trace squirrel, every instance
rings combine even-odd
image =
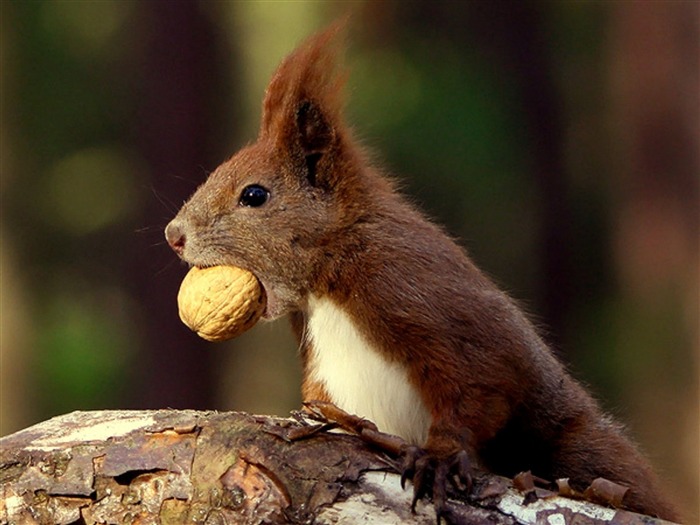
[[[674,506],[663,496],[651,467],[619,425],[603,412],[591,396],[565,369],[517,305],[474,265],[465,250],[402,196],[391,179],[372,163],[344,120],[342,90],[346,76],[337,65],[343,25],[337,24],[307,39],[279,65],[266,90],[258,138],[220,165],[195,192],[165,229],[167,241],[181,259],[193,266],[235,265],[254,273],[267,294],[266,320],[288,315],[299,341],[303,370],[302,394],[304,401],[324,401],[374,422],[381,431],[398,435],[412,445],[405,451],[404,478],[414,481],[414,499],[431,494],[439,516],[445,512],[445,486],[448,479],[469,487],[474,466],[508,477],[527,470],[544,479],[569,478],[572,486],[584,487],[599,476],[629,487],[622,504],[629,510],[673,520],[679,519]]]

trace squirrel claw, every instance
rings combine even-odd
[[[471,463],[468,455],[465,450],[462,450],[453,457],[450,467],[450,474],[453,474],[452,482],[456,489],[462,492],[471,492],[473,485],[471,473]]]
[[[402,470],[400,483],[403,490],[405,490],[405,486],[406,480],[411,479],[412,481],[415,473],[416,462],[420,456],[424,454],[423,450],[416,446],[409,446],[404,450],[403,455]]]
[[[413,496],[411,508],[414,513],[416,503],[426,495],[431,496],[439,524],[443,517],[448,517],[451,513],[447,503],[447,486],[449,481],[459,492],[469,492],[472,487],[471,464],[467,452],[462,450],[450,456],[436,456],[425,450],[415,446],[410,446],[405,449],[404,453],[401,480],[401,486],[405,489],[406,480],[411,480],[413,487]]]

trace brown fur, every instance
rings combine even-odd
[[[335,65],[338,25],[306,41],[280,65],[266,92],[259,139],[220,166],[186,203],[165,234],[183,259],[194,265],[234,264],[256,273],[268,295],[268,318],[290,313],[298,338],[304,342],[304,317],[308,295],[332,298],[385,356],[403,364],[433,418],[425,451],[437,457],[447,457],[463,450],[490,470],[509,476],[527,469],[544,478],[570,477],[574,484],[584,485],[601,476],[631,487],[624,503],[633,510],[674,520],[678,515],[662,495],[651,468],[617,424],[603,414],[589,394],[570,377],[516,306],[475,267],[463,250],[401,197],[388,179],[369,163],[342,119],[341,80]],[[270,190],[270,201],[260,208],[241,207],[237,199],[247,184],[260,184]],[[322,385],[305,376],[303,387],[304,399],[331,400]],[[302,347],[302,359],[306,359],[308,348]]]

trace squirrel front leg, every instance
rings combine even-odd
[[[412,505],[414,509],[417,501],[426,495],[431,495],[438,519],[447,517],[449,510],[446,505],[448,484],[459,491],[469,493],[472,488],[472,473],[480,467],[478,459],[479,446],[493,437],[506,423],[510,415],[509,404],[505,398],[497,394],[487,394],[475,386],[462,386],[468,390],[460,392],[461,402],[454,402],[432,407],[433,420],[428,433],[428,438],[423,446],[408,446],[403,455],[403,470],[401,480],[403,488],[407,479],[412,482],[414,492]]]
[[[311,376],[308,364],[309,362],[310,343],[306,337],[306,330],[304,314],[300,311],[294,311],[289,314],[289,319],[292,330],[299,346],[299,351],[303,366],[303,373],[301,391],[303,404],[318,401],[332,403],[331,398],[323,384],[313,379]]]

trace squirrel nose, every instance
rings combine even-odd
[[[186,235],[179,223],[175,220],[173,220],[165,227],[165,236],[167,241],[170,246],[178,255],[182,255],[186,242]]]

